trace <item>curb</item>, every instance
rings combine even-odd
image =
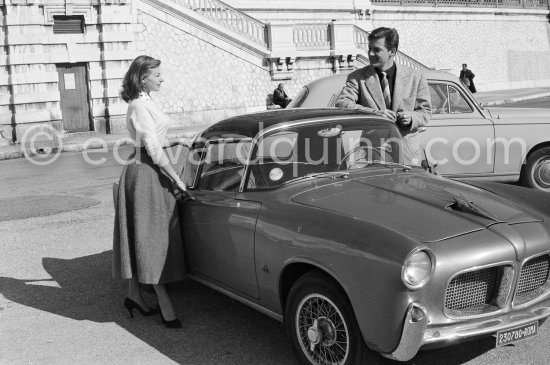
[[[508,98],[506,99],[502,99],[485,102],[485,106],[494,106],[499,105],[516,102],[527,100],[540,98],[550,96],[550,92],[543,92],[543,93],[527,95],[525,96]]]
[[[25,157],[21,151],[16,151],[14,152],[0,152],[0,161],[3,160],[13,159]]]
[[[35,150],[27,151],[28,156],[43,155],[48,155],[60,152],[72,152],[93,149],[99,149],[107,147],[107,148],[115,146],[130,145],[134,143],[129,136],[124,136],[115,140],[103,141],[106,143],[100,143],[96,141],[89,143],[86,141],[78,143],[70,143],[64,144],[62,143],[60,147],[52,146],[45,146]],[[0,151],[0,161],[5,160],[21,158],[25,158],[25,154],[20,145],[12,148],[18,149],[17,151],[5,152]],[[165,136],[170,139],[192,139],[199,131],[195,131],[193,132],[169,133]],[[96,134],[95,136],[91,136],[91,138],[99,138]]]

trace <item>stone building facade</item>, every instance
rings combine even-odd
[[[329,0],[321,2],[314,0],[303,0],[299,2],[292,0],[224,0],[230,5],[265,22],[307,23],[333,19],[353,23],[367,30],[383,26],[396,28],[400,34],[401,41],[400,50],[431,68],[445,70],[458,75],[464,62],[476,73],[476,85],[479,91],[550,86],[550,10],[548,0],[426,0],[423,7],[418,0]]]
[[[401,50],[431,67],[448,71],[456,75],[460,72],[462,63],[467,63],[469,68],[476,74],[476,87],[481,91],[550,86],[550,27],[547,9],[499,8],[466,8],[452,9],[446,8],[436,9],[421,7],[407,7],[396,12],[395,7],[385,6],[374,11],[368,22],[367,30],[382,26],[389,26],[397,28],[404,39]]]
[[[415,67],[445,69],[458,75],[461,63],[466,62],[476,74],[476,84],[480,90],[543,86],[550,86],[550,31],[546,8],[523,9],[446,7],[379,5],[393,0],[331,0],[320,2],[316,0],[225,0],[139,0],[0,0],[3,42],[0,65],[0,130],[14,141],[21,141],[23,136],[53,128],[59,132],[115,131],[124,129],[127,104],[118,97],[122,79],[132,59],[142,53],[161,59],[165,82],[160,92],[153,96],[172,117],[174,125],[207,124],[231,115],[266,109],[272,92],[279,82],[284,82],[289,95],[294,95],[307,83],[320,77],[366,65],[366,31],[379,26],[397,27],[401,35],[400,62]],[[535,0],[547,5],[549,0]]]
[[[163,109],[169,112],[175,124],[205,124],[229,116],[259,110],[265,110],[269,102],[270,95],[280,82],[284,82],[288,93],[293,96],[305,84],[320,77],[332,74],[332,66],[322,57],[300,63],[292,77],[276,78],[271,74],[267,59],[271,51],[265,46],[258,45],[256,50],[244,53],[239,47],[238,40],[230,40],[229,30],[221,28],[225,38],[211,32],[180,16],[165,13],[163,9],[149,7],[143,3],[142,10],[138,10],[138,23],[142,29],[137,38],[141,51],[162,60],[162,71],[165,75],[165,82],[155,98],[161,105]]]
[[[0,61],[0,127],[4,132],[4,136],[20,141],[26,133],[36,133],[52,127],[61,132],[66,131],[71,132],[97,130],[107,131],[109,115],[105,111],[109,105],[112,113],[121,113],[118,97],[120,85],[120,76],[127,68],[135,53],[132,48],[134,41],[132,4],[123,0],[80,0],[76,1],[42,0],[33,1],[19,0],[4,0],[1,5],[1,30],[3,42]]]

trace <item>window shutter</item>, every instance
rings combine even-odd
[[[55,34],[80,34],[84,33],[84,16],[58,16],[54,15],[54,19],[53,32]]]

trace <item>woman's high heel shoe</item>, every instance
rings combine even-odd
[[[126,297],[124,301],[124,306],[129,312],[131,317],[133,318],[134,316],[133,314],[133,310],[136,309],[144,316],[151,316],[156,314],[159,312],[155,309],[152,309],[148,311],[145,311],[139,304],[127,297]]]
[[[161,322],[168,328],[181,328],[182,326],[182,325],[181,321],[177,318],[173,320],[167,321],[164,317],[159,307],[160,318],[161,316]]]

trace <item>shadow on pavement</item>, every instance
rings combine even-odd
[[[158,316],[144,317],[137,312],[132,320],[122,304],[127,290],[125,281],[111,279],[111,251],[106,251],[98,254],[71,259],[43,258],[43,266],[52,278],[51,280],[22,280],[6,277],[0,277],[1,294],[8,300],[30,307],[75,320],[87,320],[100,323],[114,322],[138,338],[174,361],[183,364],[298,364],[282,324],[206,287],[189,280],[169,285],[179,317],[183,320],[183,328],[177,330],[164,328]],[[480,355],[494,347],[494,338],[489,338],[439,350],[421,352],[412,360],[405,363],[382,359],[379,364],[462,364]],[[153,293],[144,292],[146,299],[152,306],[156,306],[156,299]]]
[[[144,317],[134,311],[135,318],[131,318],[122,304],[127,292],[127,286],[124,280],[111,279],[111,251],[106,251],[98,254],[71,259],[43,258],[43,266],[52,279],[22,280],[0,276],[0,292],[7,300],[54,314],[76,320],[86,320],[101,323],[114,322],[147,344],[177,363],[188,364],[297,364],[290,343],[286,338],[282,324],[206,287],[189,280],[170,284],[169,289],[179,316],[183,323],[183,328],[174,330],[161,325],[160,316]],[[156,295],[144,291],[145,298],[152,306],[156,306]]]

